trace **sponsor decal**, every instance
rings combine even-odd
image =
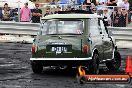
[[[129,75],[83,75],[85,76],[81,76],[79,80],[81,81],[79,82],[88,83],[117,83],[115,84],[122,83],[130,83],[131,79]]]
[[[125,83],[130,83],[131,81],[131,75],[127,74],[119,75],[86,75],[86,73],[84,69],[80,66],[79,65],[78,70],[77,79],[79,83],[83,84],[84,83],[114,83],[118,84]]]

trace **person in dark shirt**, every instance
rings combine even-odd
[[[113,6],[117,6],[117,1],[119,0],[108,0],[108,6]],[[114,9],[111,7],[110,7],[110,9]]]
[[[112,14],[111,15],[113,22],[113,26],[116,27],[120,27],[121,14],[121,8],[117,8],[117,10]]]
[[[122,7],[122,12],[120,20],[120,27],[126,27],[128,24],[128,13],[125,7]]]
[[[33,9],[32,14],[32,22],[35,23],[40,23],[40,18],[42,15],[42,10],[38,8],[39,6],[39,4],[35,4],[35,7],[37,8]]]
[[[82,3],[86,5],[91,5],[91,1],[90,0],[86,0]]]
[[[126,27],[128,23],[128,14],[127,10],[123,7],[122,8],[118,8],[118,13],[117,11],[114,15],[114,19],[113,26],[116,27]]]

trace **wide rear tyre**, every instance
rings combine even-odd
[[[89,63],[89,70],[90,74],[99,74],[99,57],[97,53],[94,53],[93,57],[91,61],[91,63]]]
[[[119,52],[117,51],[115,51],[114,54],[114,60],[110,61],[111,62],[106,62],[106,64],[107,68],[111,71],[114,71],[119,69],[121,65],[121,56]]]
[[[36,62],[31,61],[33,62],[31,62],[32,70],[33,72],[38,74],[42,72],[43,68],[44,67],[40,64]]]

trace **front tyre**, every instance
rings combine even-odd
[[[121,64],[121,56],[119,52],[117,51],[115,51],[114,54],[114,60],[110,61],[111,62],[106,62],[106,64],[107,68],[111,71],[118,70],[120,68]]]
[[[38,74],[42,72],[43,68],[44,67],[40,64],[36,62],[31,61],[33,62],[31,62],[32,70],[33,72]]]
[[[93,57],[90,64],[89,65],[89,70],[90,74],[99,74],[99,57],[97,53],[94,53]]]

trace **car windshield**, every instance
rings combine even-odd
[[[74,34],[72,35],[76,34],[74,35],[79,35],[83,33],[84,25],[82,24],[84,24],[83,20],[46,20],[48,21],[43,21],[42,23],[42,27],[41,31],[42,29],[42,34],[45,35],[51,35],[60,34],[58,35],[65,34]]]

